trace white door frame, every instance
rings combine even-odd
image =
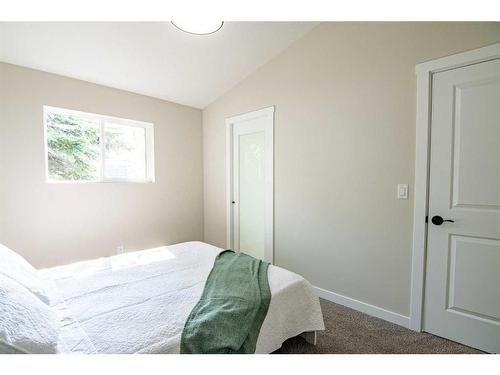
[[[233,128],[235,123],[261,117],[269,117],[270,132],[265,134],[270,137],[266,137],[266,174],[273,177],[266,180],[265,191],[265,225],[266,229],[265,246],[265,256],[270,263],[274,263],[274,111],[275,107],[271,106],[262,109],[234,116],[226,119],[226,247],[230,249],[233,248],[232,240],[233,222],[233,209],[232,205],[233,197],[233,157],[232,153],[233,149]]]
[[[432,80],[433,74],[447,70],[500,58],[500,42],[485,47],[434,60],[422,63],[416,65],[417,85],[416,120],[415,180],[412,258],[410,314],[410,328],[417,331],[421,331],[422,327],[424,292],[427,237],[427,227],[426,218],[428,214],[428,193],[430,162],[430,144],[432,89]]]

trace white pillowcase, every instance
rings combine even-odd
[[[11,353],[16,352],[38,354],[43,354],[56,353],[59,333],[59,325],[57,316],[51,308],[18,283],[7,277],[0,275],[0,351]]]
[[[49,297],[44,285],[44,281],[39,276],[37,270],[22,257],[2,244],[0,244],[0,274],[14,280],[34,294],[44,302],[44,303],[49,304]]]

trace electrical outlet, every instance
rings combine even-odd
[[[119,247],[118,245],[116,249],[117,253],[118,254],[123,254],[124,252],[124,247],[123,245],[119,245]]]

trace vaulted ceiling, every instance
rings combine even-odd
[[[318,23],[306,22],[226,22],[217,33],[201,36],[182,32],[168,22],[160,23],[115,23],[111,22],[65,23],[46,22],[40,23],[24,23],[2,22],[0,26],[0,61],[45,71],[159,98],[202,109],[313,28]]]

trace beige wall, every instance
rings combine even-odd
[[[203,112],[204,194],[204,237],[206,242],[225,247],[226,221],[225,212],[225,117],[272,105],[276,105],[275,120],[275,264],[300,273],[316,286],[405,315],[409,314],[415,132],[415,82],[414,67],[417,63],[500,41],[500,24],[496,23],[394,23],[323,23],[206,108]],[[396,200],[397,183],[410,183],[410,200]]]
[[[113,254],[119,244],[123,244],[126,250],[141,249],[165,244],[202,239],[203,214],[202,193],[202,142],[201,111],[185,106],[42,72],[0,63],[0,242],[18,251],[37,267],[48,266]],[[60,184],[45,184],[42,105],[48,105],[150,122],[154,123],[156,182],[149,184],[118,183]]]

